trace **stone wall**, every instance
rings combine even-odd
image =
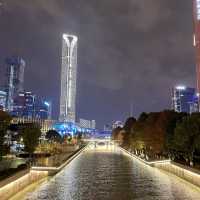
[[[172,162],[170,163],[155,163],[154,166],[155,167],[162,170],[169,172],[187,181],[199,187],[200,187],[200,173],[199,171],[189,167]]]
[[[45,167],[32,167],[31,170],[27,170],[21,171],[16,174],[15,175],[0,182],[0,200],[7,200],[16,194],[24,189],[28,186],[34,183],[43,179],[44,178],[50,176],[48,175],[53,175],[61,170],[70,162],[75,158],[88,147],[86,146],[87,147],[80,148],[79,151],[78,151],[60,166],[58,167],[49,167],[51,168]]]
[[[187,181],[192,184],[196,185],[196,186],[200,187],[200,171],[192,168],[190,167],[185,166],[174,162],[172,162],[168,160],[149,162],[144,160],[140,158],[135,155],[131,154],[131,153],[124,149],[119,147],[124,153],[139,160],[145,164],[149,165],[150,166],[155,167],[164,171],[168,172],[177,176]]]
[[[16,175],[9,178],[1,182],[0,183],[0,199],[2,200],[6,200],[8,199],[22,190],[29,185],[42,179],[48,176],[48,172],[46,171],[39,171],[41,172],[30,170],[31,171],[27,170],[17,173]]]

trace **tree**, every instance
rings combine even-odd
[[[45,136],[48,141],[61,143],[63,140],[63,139],[59,133],[57,131],[53,130],[49,130],[46,134],[46,136]]]
[[[126,120],[125,124],[123,128],[127,133],[131,133],[133,128],[134,123],[135,125],[136,119],[134,117],[130,117]]]
[[[133,133],[133,129],[135,122],[136,124],[136,119],[133,117],[131,117],[127,119],[123,128],[124,129],[123,138],[123,143],[122,145],[127,148],[130,148],[131,140],[131,136]]]
[[[114,140],[118,140],[118,137],[120,133],[123,129],[121,127],[117,127],[113,129],[112,132],[112,139]]]
[[[175,129],[177,125],[177,124],[182,122],[183,118],[187,116],[187,113],[179,113],[172,111],[170,111],[170,115],[168,121],[166,125],[166,129],[165,142],[165,147],[168,153],[171,154],[173,153],[174,149],[174,137]]]
[[[119,145],[122,145],[123,143],[125,133],[124,129],[120,127],[116,127],[116,128],[112,130],[112,139],[118,142]]]
[[[22,135],[24,146],[24,150],[30,154],[30,155],[34,153],[35,150],[39,143],[39,139],[41,135],[41,131],[39,126],[36,124],[30,124],[26,126],[22,129]]]
[[[148,114],[144,112],[142,113],[141,114],[138,119],[139,122],[146,122],[144,121],[148,118]]]
[[[165,110],[161,112],[143,113],[142,113],[133,127],[133,134],[131,134],[131,145],[133,149],[144,150],[145,150],[146,153],[151,152],[151,154],[166,154],[165,149],[165,138],[167,134],[167,127],[170,119],[173,115],[172,111]]]
[[[178,151],[183,153],[185,158],[186,156],[190,161],[190,165],[193,165],[193,159],[195,150],[200,150],[200,115],[198,114],[193,114],[190,116],[186,117],[181,121],[183,122],[178,123],[176,129],[175,128],[174,142],[174,146]]]
[[[8,113],[5,112],[0,110],[0,160],[2,159],[4,146],[3,147],[4,142],[4,138],[7,132],[8,127],[12,118],[11,117]]]

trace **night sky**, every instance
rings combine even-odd
[[[4,59],[8,56],[15,55],[23,56],[27,64],[25,72],[25,89],[53,101],[53,110],[54,118],[57,118],[59,109],[60,83],[61,55],[62,33],[76,34],[79,38],[78,51],[77,118],[96,119],[99,127],[116,120],[124,120],[129,116],[130,104],[133,103],[133,112],[136,117],[143,111],[150,112],[170,108],[170,88],[177,84],[185,84],[189,86],[195,86],[195,73],[194,50],[192,44],[193,23],[192,18],[192,0],[186,0],[4,0],[0,0],[0,36],[0,48],[1,84],[3,80]]]

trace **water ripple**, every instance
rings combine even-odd
[[[200,192],[187,183],[173,176],[163,173],[156,169],[145,165],[124,155],[120,152],[95,152],[91,150],[81,154],[78,158],[71,162],[63,171],[47,182],[43,184],[34,191],[28,193],[24,199],[27,200],[200,200]]]

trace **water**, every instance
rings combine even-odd
[[[88,150],[80,155],[80,156],[71,162],[64,170],[48,181],[44,183],[34,191],[27,193],[24,199],[29,200],[97,200],[200,200],[200,190],[174,176],[162,172],[157,169],[149,167],[140,162],[125,155],[121,151],[103,152],[92,150]]]

